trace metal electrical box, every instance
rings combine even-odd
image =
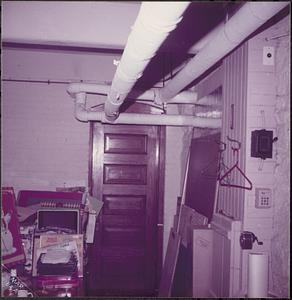
[[[272,148],[273,142],[273,131],[269,130],[261,129],[263,130],[255,130],[251,132],[251,157],[259,157],[263,159],[270,158],[272,158],[272,154],[273,146]]]

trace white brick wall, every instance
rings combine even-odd
[[[178,127],[168,126],[166,130],[166,154],[165,177],[165,186],[164,209],[164,227],[163,250],[163,257],[165,257],[169,235],[170,230],[173,225],[173,218],[176,212],[177,202],[177,198],[181,193],[181,177],[182,169],[181,156],[183,149],[183,136],[184,132],[182,127]]]
[[[79,52],[71,52],[48,50],[14,49],[3,49],[2,71],[3,69],[2,78],[25,78],[51,80],[57,79],[61,80],[92,81],[100,83],[107,82],[111,82],[117,67],[113,64],[113,60],[119,60],[121,55],[117,54],[113,55],[107,54]]]
[[[274,182],[273,186],[275,207],[274,208],[275,212],[274,217],[274,227],[272,233],[271,245],[273,285],[272,288],[273,292],[281,297],[290,297],[289,285],[290,277],[290,248],[289,244],[290,232],[290,166],[290,124],[291,120],[290,111],[290,76],[291,72],[290,51],[291,42],[290,35],[276,38],[276,63],[275,67],[276,81],[276,103],[274,113],[274,119],[276,123],[276,135],[279,141],[275,143],[276,156],[275,154],[276,166],[274,174]],[[291,25],[288,16],[278,24],[275,36],[280,35],[288,31]]]
[[[88,139],[89,135],[88,124],[79,122],[73,117],[73,104],[65,89],[66,85],[20,83],[10,82],[4,82],[2,86],[2,97],[3,101],[2,112],[3,116],[2,127],[2,186],[13,186],[17,192],[21,189],[52,190],[59,186],[66,186],[87,185],[88,156]]]
[[[289,37],[274,38],[282,35],[290,28],[287,16],[286,18],[257,35],[248,42],[248,89],[247,112],[246,159],[246,172],[253,183],[253,191],[245,191],[244,225],[242,229],[254,232],[260,241],[265,243],[261,246],[254,244],[253,251],[269,252],[269,291],[281,297],[288,297],[288,260],[290,251],[288,242],[289,232],[289,173],[290,169],[289,144],[289,93],[288,89],[290,80],[288,75],[290,70],[288,45]],[[251,140],[251,131],[265,128],[264,129],[273,131],[273,136],[279,138],[278,142],[273,144],[273,157],[264,161],[250,156]],[[272,208],[260,209],[255,208],[255,188],[270,188],[272,192]],[[275,65],[263,65],[263,46],[274,47],[276,55],[275,60]],[[247,258],[249,251],[244,250],[242,267],[243,277],[243,286],[247,287]]]
[[[73,114],[74,106],[73,101],[66,91],[67,84],[20,83],[16,82],[4,82],[2,86],[2,165],[2,185],[13,186],[17,192],[21,189],[52,190],[61,186],[87,186],[89,129],[87,123],[82,123],[76,120]],[[119,59],[120,55],[109,55],[69,52],[48,51],[25,49],[4,49],[2,57],[2,78],[10,79],[75,81],[88,80],[102,83],[111,81],[116,68],[113,64],[113,59]],[[99,101],[98,97],[89,97],[89,104],[95,104]]]

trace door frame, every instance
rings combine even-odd
[[[157,202],[157,238],[156,242],[157,248],[157,252],[155,289],[156,290],[152,291],[157,293],[161,276],[163,261],[163,245],[164,223],[164,190],[165,168],[165,156],[166,134],[166,126],[157,126],[158,137],[156,141],[156,145],[159,149],[158,154],[158,159],[157,174],[158,178],[156,188]],[[100,196],[94,188],[92,187],[97,186],[101,183],[103,176],[98,168],[94,169],[98,161],[102,160],[103,154],[103,148],[99,145],[97,143],[93,143],[93,136],[97,134],[98,130],[96,130],[97,126],[103,126],[101,123],[97,124],[99,122],[90,122],[89,139],[89,154],[88,177],[88,190],[89,194],[100,199]],[[95,232],[95,237],[98,236],[99,224],[97,217]],[[91,256],[90,253],[92,251],[96,251],[97,250],[93,245],[88,247],[89,257]],[[96,245],[98,245],[100,241],[97,241]]]
[[[157,234],[157,272],[156,276],[157,276],[156,284],[157,294],[158,292],[159,284],[161,277],[163,262],[163,246],[164,224],[164,194],[165,187],[164,189],[165,179],[165,160],[166,138],[166,126],[158,126],[158,136],[159,148],[158,171],[158,176],[159,174],[158,183],[158,191],[157,193],[158,197],[158,201]]]

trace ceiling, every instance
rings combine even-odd
[[[2,39],[4,46],[11,45],[35,48],[41,47],[43,49],[52,47],[59,48],[65,48],[69,51],[71,48],[96,52],[97,51],[122,51],[125,45],[132,26],[138,14],[141,2],[131,1],[77,2],[53,2],[49,1],[35,2],[29,2],[9,1],[4,3],[2,12],[3,26]],[[191,46],[221,22],[239,6],[240,2],[193,1],[184,13],[184,17],[159,50],[161,52],[187,53]]]
[[[78,51],[96,53],[122,53],[131,27],[135,20],[142,2],[131,1],[77,2],[56,2],[46,1],[42,2],[28,1],[21,2],[17,1],[9,1],[4,3],[2,14],[3,21],[2,42],[3,47],[25,48],[42,50],[71,51]],[[193,1],[185,11],[183,19],[164,42],[144,72],[143,81],[147,83],[143,88],[151,87],[177,66],[196,54],[190,52],[190,48],[198,41],[220,23],[233,14],[242,4],[241,2],[217,1]]]

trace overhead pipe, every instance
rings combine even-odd
[[[231,15],[229,11],[226,15],[225,20],[221,22],[215,27],[212,29],[193,45],[188,49],[188,53],[192,54],[196,54],[202,50],[218,33],[221,29],[222,30],[227,20],[230,19],[235,12],[231,13]],[[240,5],[241,6],[245,3],[241,2]],[[238,6],[237,11],[239,8]]]
[[[67,91],[71,96],[71,97],[75,98],[76,94],[81,93],[91,93],[104,95],[108,95],[110,89],[110,85],[97,84],[87,83],[72,83],[67,87]],[[146,91],[142,93],[139,91],[133,90],[128,94],[127,98],[131,98],[134,99],[154,102],[161,105],[163,103],[159,101],[159,90],[162,88],[154,88]],[[183,91],[171,99],[168,103],[175,104],[195,104],[198,102],[197,93],[193,91]],[[216,103],[211,99],[202,99],[199,104],[205,106],[213,105]]]
[[[221,29],[224,25],[226,23],[222,22],[214,28],[193,45],[189,49],[187,52],[190,54],[196,54],[204,48],[213,38]],[[177,74],[186,66],[187,62],[188,61],[184,61],[176,67],[170,72],[166,75],[165,76],[166,79],[164,79],[165,81],[166,82],[170,80]],[[190,57],[189,61],[191,59]]]
[[[160,94],[159,101],[166,103],[176,95],[189,84],[200,76],[217,62],[234,49],[245,39],[262,25],[286,6],[287,6],[287,2],[247,2],[225,23],[223,27],[220,26],[219,31],[217,31],[215,37],[202,48],[195,57],[190,60],[183,69],[160,90]]]
[[[109,94],[111,86],[109,85],[96,84],[86,83],[72,83],[67,87],[67,92],[74,98],[76,94],[82,92],[89,93],[93,93],[105,95]],[[133,90],[128,94],[127,98],[131,98],[135,99],[146,100],[154,102],[158,96],[160,88],[153,88],[141,93],[141,91]],[[175,96],[172,100],[171,98],[171,103],[195,103],[197,100],[197,93],[193,91],[185,91]]]
[[[188,53],[192,54],[196,54],[200,52],[218,33],[223,28],[225,23],[223,22],[222,22],[205,35],[202,38],[189,48]]]
[[[102,84],[82,83],[71,83],[67,88],[67,92],[69,93],[71,97],[75,98],[75,95],[79,93],[94,93],[107,95],[108,94],[110,89],[110,85]]]
[[[186,115],[161,115],[133,113],[121,113],[119,117],[115,120],[110,122],[112,124],[124,124],[147,125],[155,125],[178,126],[191,126],[203,128],[221,128],[221,118],[214,118],[198,117]],[[83,122],[94,121],[98,121],[104,123],[109,123],[104,112],[94,112],[86,110],[86,93],[80,93],[76,94],[75,103],[75,116],[78,120]]]
[[[225,25],[225,21],[224,21],[220,23],[214,28],[206,34],[199,40],[188,49],[187,53],[192,54],[196,54],[202,50],[216,35],[224,26]],[[187,62],[188,61],[184,61],[168,74],[165,77],[168,79],[164,81],[166,81],[170,80],[174,75],[172,74],[176,74],[180,71],[186,66]]]
[[[119,108],[131,90],[138,79],[142,76],[143,72],[148,64],[170,32],[174,30],[179,22],[182,20],[182,15],[190,3],[191,2],[142,2],[138,16],[134,24],[121,59],[113,79],[112,83],[105,105],[105,113],[106,117],[110,122],[118,118]]]

